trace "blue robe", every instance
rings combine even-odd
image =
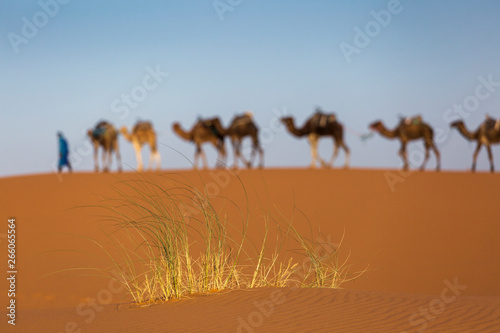
[[[61,136],[60,138],[59,136],[59,154],[60,152],[59,167],[61,167],[67,165],[69,165],[68,157],[69,153],[68,144],[66,140]]]

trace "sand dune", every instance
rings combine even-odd
[[[236,175],[229,171],[190,171],[147,173],[147,177],[164,187],[172,186],[175,179],[202,189],[204,185],[217,207],[233,221],[244,219],[248,209],[251,238],[260,239],[265,215],[281,216],[290,221],[305,235],[313,229],[317,240],[338,243],[344,237],[341,249],[346,257],[349,252],[353,271],[369,268],[360,278],[343,285],[344,290],[308,289],[262,289],[224,293],[171,302],[146,308],[130,308],[121,290],[107,278],[83,275],[74,268],[106,267],[102,250],[88,238],[106,242],[105,234],[115,227],[102,217],[102,198],[117,196],[113,187],[119,182],[141,178],[135,173],[109,174],[36,175],[0,179],[0,206],[4,219],[16,217],[18,287],[16,291],[17,324],[14,329],[4,320],[0,327],[19,332],[124,332],[204,331],[223,332],[283,331],[298,332],[414,332],[425,329],[429,332],[500,332],[500,267],[497,262],[500,251],[500,208],[500,175],[483,173],[419,172],[406,174],[393,170],[269,170],[241,171]],[[6,259],[6,222],[0,232],[0,254]],[[257,304],[268,304],[276,290],[274,309],[268,317],[265,306],[259,311]],[[4,279],[0,284],[3,291],[9,288]],[[9,299],[4,294],[2,303]]]
[[[321,289],[260,288],[252,290],[240,290],[214,295],[197,297],[144,308],[131,308],[126,306],[107,305],[99,312],[94,310],[95,318],[90,312],[81,317],[75,314],[73,308],[44,309],[23,311],[20,315],[31,320],[22,319],[19,327],[26,331],[63,332],[67,323],[74,322],[75,328],[87,332],[416,332],[424,329],[428,332],[498,332],[500,325],[500,301],[498,297],[478,297],[462,296],[441,308],[436,301],[437,297],[407,294],[361,291]]]

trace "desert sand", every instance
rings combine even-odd
[[[0,197],[3,226],[0,230],[0,253],[5,262],[2,266],[7,272],[7,219],[16,218],[16,326],[9,325],[6,314],[8,282],[2,278],[2,332],[367,332],[500,332],[500,191],[500,175],[487,173],[443,172],[401,172],[397,170],[345,170],[268,169],[264,170],[222,171],[169,171],[146,173],[146,177],[167,189],[175,178],[209,193],[215,206],[228,220],[239,221],[248,217],[250,237],[259,240],[266,215],[279,215],[291,222],[301,233],[314,235],[319,241],[337,244],[342,240],[341,252],[354,272],[367,269],[360,277],[342,285],[342,289],[266,288],[217,292],[143,307],[133,305],[120,287],[111,280],[85,268],[104,268],[106,264],[104,252],[91,239],[106,243],[106,234],[117,228],[102,215],[103,199],[116,197],[115,184],[143,177],[135,173],[94,174],[90,173],[30,175],[0,179]]]

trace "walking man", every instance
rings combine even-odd
[[[69,150],[67,140],[66,140],[61,132],[58,132],[57,137],[58,135],[59,141],[59,157],[58,172],[61,173],[62,169],[64,166],[68,166],[70,174],[72,172],[72,168],[68,158],[69,154]]]

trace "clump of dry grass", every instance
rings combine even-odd
[[[338,248],[324,246],[304,237],[287,221],[267,218],[264,233],[259,246],[247,239],[248,217],[243,219],[241,225],[231,224],[216,211],[210,200],[209,196],[188,185],[179,183],[167,189],[144,177],[139,180],[122,182],[126,190],[117,190],[120,199],[115,199],[106,207],[113,212],[113,219],[126,237],[115,234],[110,236],[121,254],[120,258],[105,249],[111,262],[112,270],[120,273],[122,283],[136,303],[145,303],[222,290],[242,288],[298,286],[312,288],[338,288],[344,282],[360,275],[349,277],[347,261],[339,262]],[[295,260],[282,250],[285,241],[295,241],[301,253],[296,255],[303,260]],[[266,247],[272,225],[277,238],[274,250]]]

